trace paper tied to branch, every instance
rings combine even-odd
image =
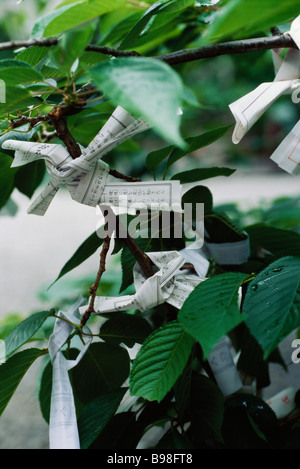
[[[272,104],[281,96],[285,94],[291,94],[300,87],[300,50],[299,50],[291,48],[287,50],[284,60],[280,57],[281,50],[273,50],[272,53],[275,72],[275,77],[273,82],[269,82],[263,83],[251,92],[229,105],[229,107],[236,121],[232,137],[233,143],[237,144]],[[299,174],[300,169],[300,153],[299,149],[300,133],[300,127],[297,125],[272,155],[271,159],[278,164],[279,167],[294,175]],[[300,15],[292,22],[290,30],[284,34],[290,35],[299,49],[300,49]]]
[[[294,387],[290,386],[268,399],[266,402],[272,409],[275,413],[278,419],[280,419],[285,417],[289,414],[296,408],[296,404],[295,399],[296,391]]]
[[[132,295],[126,295],[118,297],[105,297],[99,296],[95,298],[94,311],[96,314],[137,309],[143,312],[165,302],[179,309],[189,295],[199,283],[205,280],[204,275],[203,277],[185,272],[181,273],[180,269],[186,262],[185,255],[187,250],[182,250],[182,254],[176,251],[160,252],[148,252],[147,255],[151,260],[157,270],[152,277],[146,278],[139,264],[135,264],[133,272],[134,282],[136,293]],[[204,261],[206,268],[202,266],[202,273],[207,272],[208,267],[207,260],[199,253],[195,252],[194,257],[195,265],[200,269],[199,264]],[[82,315],[86,309],[86,306],[79,308]]]
[[[217,384],[224,396],[228,396],[236,392],[242,388],[242,382],[233,359],[228,340],[225,335],[213,348],[207,359],[207,360],[214,375]]]
[[[136,119],[119,105],[86,149],[82,148],[82,155],[74,160],[63,145],[59,144],[34,143],[15,140],[7,140],[2,144],[3,148],[16,151],[12,167],[20,166],[44,158],[50,181],[29,208],[27,212],[39,215],[44,215],[60,186],[66,185],[73,199],[81,203],[91,206],[96,206],[100,200],[105,187],[109,166],[100,159],[115,147],[134,135],[151,128],[142,118]]]
[[[50,449],[80,449],[80,443],[77,425],[76,412],[72,388],[70,382],[68,372],[77,365],[87,350],[92,340],[90,338],[83,347],[75,360],[67,360],[61,350],[74,328],[73,324],[80,324],[80,318],[78,311],[79,306],[83,303],[82,298],[67,312],[59,311],[55,324],[53,332],[49,339],[49,344],[48,349],[53,368],[49,431],[49,443]],[[85,326],[84,332],[90,333],[89,327]]]
[[[217,264],[222,265],[238,265],[242,264],[247,261],[250,254],[250,243],[249,238],[246,232],[244,232],[246,238],[239,241],[232,242],[218,243],[209,242],[209,239],[205,242],[203,248],[204,253],[209,257],[211,257]],[[209,238],[209,237],[206,231],[205,235]]]

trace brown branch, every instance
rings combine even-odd
[[[89,291],[91,295],[89,304],[88,308],[82,316],[80,326],[83,327],[86,323],[94,311],[94,306],[96,295],[99,285],[102,276],[106,269],[106,259],[110,246],[111,237],[107,236],[104,240],[100,254],[100,262],[99,267],[95,281],[93,285],[91,286]]]
[[[8,127],[10,129],[14,129],[19,127],[25,124],[30,124],[30,128],[34,127],[36,125],[40,122],[44,122],[50,119],[48,117],[47,115],[41,115],[39,116],[33,117],[23,116],[17,119],[12,120]]]
[[[296,44],[288,34],[279,34],[268,37],[265,37],[239,40],[221,43],[205,45],[199,48],[176,51],[162,55],[151,57],[163,61],[171,65],[189,62],[202,59],[211,58],[222,55],[229,54],[247,53],[252,51],[273,49],[280,48],[297,48]],[[58,38],[52,37],[47,38],[33,39],[25,41],[16,41],[0,43],[0,51],[11,49],[16,49],[22,47],[26,48],[34,46],[45,47],[50,47],[58,43]],[[135,51],[124,51],[103,46],[99,46],[90,44],[86,47],[85,51],[92,51],[115,57],[131,57],[133,56],[140,57],[141,55]]]
[[[227,42],[206,45],[195,49],[181,50],[154,57],[157,59],[164,61],[170,65],[174,65],[182,63],[191,62],[196,60],[205,59],[228,54],[240,54],[260,50],[267,50],[281,48],[298,48],[290,36],[286,35],[277,35],[275,36],[238,40]]]
[[[110,169],[108,173],[116,178],[117,178],[125,180],[129,182],[141,182],[141,180],[140,178],[136,178],[129,176],[125,175],[114,169]]]

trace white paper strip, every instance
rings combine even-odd
[[[208,362],[216,380],[218,386],[222,392],[224,396],[228,396],[236,392],[242,388],[242,383],[238,372],[232,356],[228,342],[226,337],[223,337],[214,347],[207,359]]]
[[[181,206],[181,185],[179,181],[172,180],[174,181],[162,181],[127,183],[108,183],[105,187],[100,200],[100,204],[111,206],[139,208],[144,209],[159,210],[163,209],[167,210],[182,211]]]
[[[80,449],[80,445],[73,393],[69,378],[68,371],[77,365],[90,345],[92,339],[88,340],[75,360],[66,360],[61,349],[63,347],[74,328],[70,323],[62,319],[56,319],[54,330],[49,339],[49,344],[48,348],[53,368],[49,431],[49,441],[50,449]],[[78,314],[78,308],[83,302],[81,298],[67,313],[61,311],[57,314],[62,318],[64,317],[70,322],[76,324],[80,324],[80,318]],[[84,332],[90,333],[90,330],[85,326]]]
[[[250,246],[249,239],[248,237],[245,239],[240,241],[227,243],[215,243],[205,242],[205,248],[208,252],[211,257],[220,265],[239,265],[247,261],[250,254]]]
[[[278,418],[284,418],[296,408],[295,398],[296,392],[295,388],[291,386],[285,389],[272,397],[266,401],[268,405],[272,408]]]
[[[293,175],[298,175],[300,172],[300,120],[291,131],[285,138],[270,157],[273,161],[277,163],[279,167],[283,169],[289,173]]]

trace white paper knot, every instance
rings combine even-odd
[[[229,105],[229,107],[236,121],[232,139],[235,144],[239,143],[244,136],[271,105],[283,94],[291,94],[300,87],[300,51],[295,49],[289,48],[284,59],[279,56],[281,51],[277,50],[272,51],[274,67],[276,75],[273,82],[269,82],[263,83],[251,92]],[[272,155],[271,159],[278,164],[279,167],[292,174],[297,175],[300,171],[300,122],[292,130],[282,143]],[[286,34],[290,35],[300,49],[300,15],[292,22],[290,30]]]
[[[136,293],[132,295],[126,295],[118,297],[104,297],[100,296],[95,298],[94,311],[96,314],[137,309],[143,312],[165,302],[169,303],[177,308],[181,308],[182,304],[197,285],[205,279],[205,275],[202,277],[184,272],[182,274],[179,269],[184,265],[186,261],[191,262],[192,259],[199,270],[206,275],[209,265],[207,259],[198,251],[194,250],[193,257],[185,254],[189,252],[189,248],[180,252],[175,251],[161,252],[148,252],[147,254],[157,268],[157,272],[150,278],[145,277],[140,266],[136,263],[133,271],[134,283]],[[82,315],[86,309],[86,306],[79,308]]]
[[[74,200],[89,206],[96,206],[99,202],[105,187],[109,166],[100,159],[115,147],[136,134],[146,130],[150,127],[142,118],[136,119],[119,105],[105,124],[87,148],[82,148],[82,155],[74,160],[63,145],[27,142],[15,140],[7,140],[2,144],[3,148],[15,151],[15,157],[11,167],[17,167],[43,158],[51,180],[41,193],[28,209],[28,213],[39,215],[44,215],[60,186],[65,184]]]
[[[62,349],[74,327],[71,323],[80,325],[80,317],[78,313],[78,308],[83,302],[81,298],[68,312],[59,311],[58,315],[62,318],[64,317],[68,322],[62,319],[56,319],[54,330],[49,339],[49,344],[48,349],[53,368],[49,431],[49,443],[50,449],[80,449],[80,443],[77,425],[76,412],[73,393],[69,378],[68,371],[77,365],[87,350],[92,340],[90,338],[83,347],[75,360],[67,360],[63,354]],[[84,332],[91,333],[88,327],[84,326]]]

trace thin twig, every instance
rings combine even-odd
[[[99,267],[95,281],[93,285],[91,286],[89,291],[91,295],[89,304],[88,308],[83,315],[80,324],[82,328],[86,323],[94,311],[94,305],[97,292],[101,278],[106,269],[106,259],[110,246],[111,239],[108,235],[104,240],[100,254],[100,262]]]

